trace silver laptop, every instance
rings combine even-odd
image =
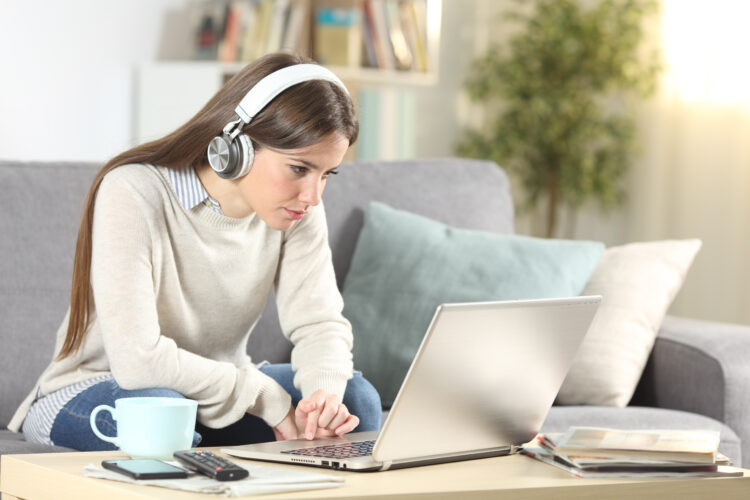
[[[223,452],[237,457],[356,471],[375,471],[510,454],[538,433],[569,369],[601,301],[600,295],[566,298],[447,304],[438,307],[390,411],[380,431],[351,433],[340,438],[309,441],[301,440],[280,441],[222,448]]]

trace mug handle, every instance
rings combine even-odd
[[[112,437],[102,434],[99,430],[96,423],[96,415],[101,411],[109,411],[114,419],[116,420],[116,413],[115,408],[111,407],[107,405],[100,405],[95,407],[90,416],[90,425],[94,434],[98,437],[103,440],[114,444],[119,447],[117,436]]]

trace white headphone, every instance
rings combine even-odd
[[[221,134],[212,139],[207,149],[208,160],[210,165],[219,176],[226,179],[236,179],[245,175],[250,171],[254,156],[254,152],[251,139],[245,134],[241,133],[243,127],[251,121],[254,117],[258,113],[277,96],[288,88],[303,82],[313,80],[325,80],[336,84],[348,94],[348,91],[341,80],[329,70],[316,64],[298,64],[283,68],[268,75],[251,88],[235,109],[238,119],[229,122],[223,129]]]

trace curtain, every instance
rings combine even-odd
[[[658,95],[641,107],[638,120],[641,150],[630,171],[625,236],[631,241],[698,237],[704,241],[683,288],[670,312],[683,316],[750,324],[750,67],[748,63],[750,2],[727,0],[662,0],[660,35],[665,67]]]

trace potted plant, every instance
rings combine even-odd
[[[653,93],[660,68],[660,59],[657,49],[645,50],[644,21],[646,16],[657,11],[657,2],[653,0],[604,0],[589,2],[574,0],[537,0],[504,15],[520,28],[504,47],[496,45],[473,63],[466,86],[471,98],[487,107],[497,104],[500,111],[482,130],[467,130],[457,145],[458,155],[491,159],[518,176],[527,196],[520,208],[533,208],[546,197],[546,236],[554,236],[558,224],[560,208],[565,204],[575,210],[590,199],[595,199],[605,210],[617,206],[625,198],[621,183],[635,144],[633,105],[635,98]]]

